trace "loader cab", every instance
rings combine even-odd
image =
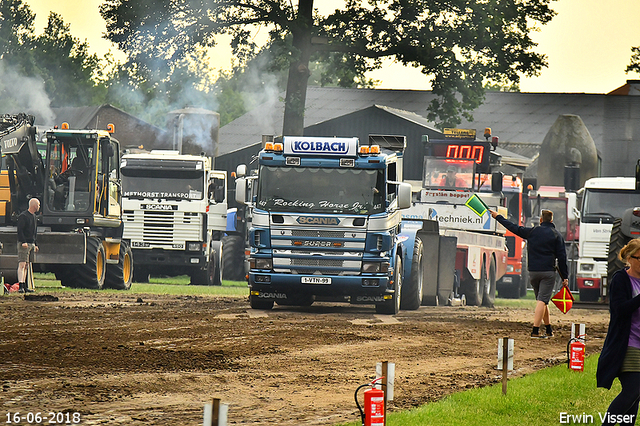
[[[92,225],[94,216],[101,217],[120,217],[120,205],[118,144],[106,131],[56,130],[46,132],[46,154],[45,187],[43,205],[43,221],[52,225],[73,226]]]

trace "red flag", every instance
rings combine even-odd
[[[561,312],[565,314],[571,309],[573,304],[574,298],[569,289],[565,284],[560,291],[552,297],[552,301],[558,308]]]

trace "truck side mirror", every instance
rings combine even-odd
[[[236,171],[236,177],[240,178],[246,176],[247,172],[247,167],[245,164],[241,164],[237,166]]]
[[[412,188],[411,184],[404,182],[398,184],[398,191],[397,195],[398,209],[405,209],[411,207]]]
[[[503,180],[504,174],[501,172],[493,172],[491,178],[491,188],[492,192],[502,192],[503,186]]]
[[[235,199],[237,203],[242,204],[246,204],[247,182],[245,178],[237,178],[235,184],[236,184],[235,191]]]
[[[567,216],[568,220],[573,222],[578,220],[580,215],[579,211],[577,208],[577,193],[566,193],[567,201]]]

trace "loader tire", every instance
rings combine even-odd
[[[227,235],[222,238],[223,246],[224,247],[222,260],[223,266],[223,279],[231,281],[245,281],[245,245],[243,237],[239,235]]]
[[[130,290],[133,277],[133,261],[131,249],[127,243],[121,241],[118,263],[116,264],[107,264],[104,287],[119,290]]]
[[[76,265],[74,277],[72,278],[75,283],[73,286],[82,288],[97,289],[102,289],[104,285],[106,272],[106,256],[104,248],[99,238],[91,237],[87,237],[86,242],[86,264]]]

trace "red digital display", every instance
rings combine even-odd
[[[477,164],[481,164],[483,160],[483,156],[485,147],[476,145],[460,145],[457,144],[453,145],[448,145],[446,152],[446,158],[465,159],[473,159]]]
[[[489,142],[481,141],[459,140],[431,140],[426,145],[425,155],[432,157],[450,159],[450,161],[473,160],[476,164],[477,172],[486,173],[490,170],[490,164],[489,155],[491,146]]]

